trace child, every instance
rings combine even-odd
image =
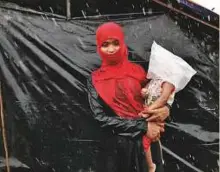
[[[146,86],[141,90],[141,94],[145,100],[145,106],[149,110],[157,109],[167,104],[171,106],[174,100],[174,96],[176,92],[184,88],[191,78],[196,72],[196,71],[189,66],[185,61],[171,53],[162,47],[158,45],[154,42],[151,49],[151,54],[149,67],[147,79],[151,79]],[[146,160],[149,168],[149,172],[155,172],[156,166],[152,160],[150,146],[148,145],[144,145],[146,153]],[[139,114],[143,117],[147,116],[143,114]]]
[[[141,94],[145,100],[145,107],[146,105],[148,109],[151,110],[162,107],[163,105],[167,103],[168,104],[171,106],[173,102],[174,98],[174,89],[175,89],[174,85],[168,82],[165,82],[161,79],[153,79],[141,90]],[[145,151],[146,161],[148,165],[148,168],[149,172],[155,172],[156,168],[156,165],[153,163],[151,153],[150,146],[145,146]],[[142,117],[147,117],[144,115],[142,115]]]

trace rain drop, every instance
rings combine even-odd
[[[18,62],[18,66],[25,72],[26,72],[30,71],[28,69],[22,61],[21,60]]]
[[[132,5],[133,10],[135,8],[133,4]]]
[[[15,47],[19,48],[18,47],[18,45],[15,41],[14,43]]]
[[[210,19],[210,15],[208,15],[208,21],[212,20]]]
[[[48,19],[47,15],[45,13],[45,18]]]
[[[42,11],[42,10],[41,6],[38,6],[39,10]]]
[[[44,20],[46,19],[42,16],[44,15],[41,15],[42,19]]]
[[[176,164],[177,170],[178,172],[180,169],[180,168],[178,164]]]
[[[53,7],[49,7],[52,13],[54,13],[53,9],[51,8]]]
[[[87,18],[85,13],[82,9],[81,11],[82,13],[84,18]]]
[[[4,50],[4,54],[7,59],[9,59],[8,52],[7,54]]]
[[[153,12],[153,11],[150,7],[148,10],[148,14],[152,14]]]
[[[146,15],[146,12],[144,6],[142,9],[144,15]]]
[[[70,125],[68,126],[70,130],[74,130],[73,129]]]
[[[80,37],[77,37],[77,38],[81,45],[85,50],[86,46]]]
[[[55,18],[52,18],[52,20],[55,26],[59,26],[58,25],[56,21]]]
[[[178,103],[176,104],[178,109],[180,108],[179,104]]]

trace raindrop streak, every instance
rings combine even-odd
[[[53,7],[49,7],[52,13],[54,13],[53,9],[51,8]]]
[[[42,19],[44,20],[46,19],[42,16],[44,15],[41,15]]]
[[[38,6],[38,7],[40,10],[41,12],[42,10],[41,6]]]
[[[85,50],[86,46],[80,37],[77,37],[77,38],[81,45]]]
[[[14,43],[15,47],[19,48],[18,47],[18,45],[15,41]]]
[[[55,26],[59,26],[58,25],[56,21],[55,18],[52,18],[52,20]]]
[[[176,165],[178,172],[180,169],[179,165],[177,163]]]
[[[4,50],[4,54],[7,59],[9,59],[8,52],[7,54]]]
[[[152,14],[153,12],[151,8],[148,9],[148,14]]]
[[[87,18],[85,13],[82,9],[81,11],[83,15],[85,19],[86,18]]]
[[[28,69],[22,61],[20,61],[19,60],[18,65],[25,73],[30,71]]]
[[[208,15],[208,21],[212,20],[210,19],[210,15]]]
[[[142,9],[144,15],[146,15],[146,12],[144,6]]]

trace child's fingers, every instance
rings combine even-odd
[[[138,114],[139,116],[145,118],[149,117],[149,114],[143,113],[142,112]]]
[[[163,132],[165,132],[165,130],[162,126],[160,129],[161,134]]]
[[[147,118],[151,115],[148,114],[143,114],[142,117]]]
[[[142,113],[138,113],[138,116],[142,117]]]
[[[151,109],[150,107],[146,109],[147,113],[152,114],[160,112],[159,111],[159,109]]]
[[[146,120],[149,122],[156,121],[159,117],[157,115],[153,115],[151,116]]]
[[[164,122],[157,122],[157,125],[164,128],[165,124]]]
[[[149,110],[153,110],[158,108],[158,106],[153,103],[153,104],[148,107]]]

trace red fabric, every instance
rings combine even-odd
[[[138,113],[142,111],[144,102],[141,96],[141,91],[142,85],[146,79],[146,74],[144,70],[138,65],[132,63],[128,61],[128,52],[127,47],[124,41],[124,35],[121,27],[115,23],[109,22],[102,25],[97,29],[96,36],[97,50],[102,60],[102,64],[100,68],[92,73],[92,80],[93,84],[97,91],[99,95],[116,113],[118,115],[125,118],[138,118]],[[119,41],[120,49],[116,53],[109,55],[104,53],[100,50],[102,45],[104,41],[109,39],[116,39]],[[145,150],[148,149],[150,143],[149,140],[144,137],[143,142]]]

